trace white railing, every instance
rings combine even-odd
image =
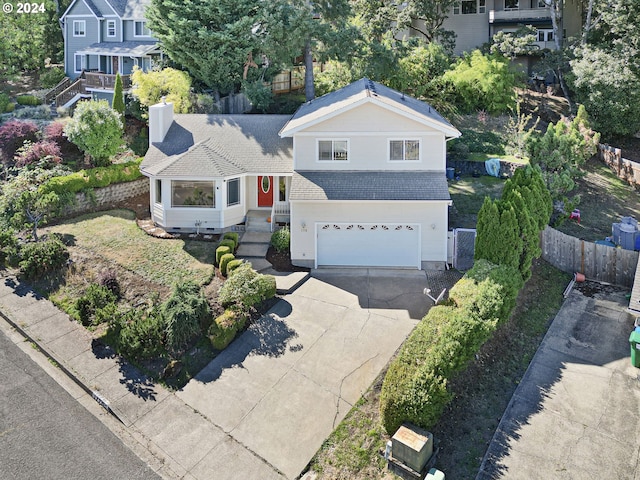
[[[277,216],[286,216],[290,215],[290,206],[289,202],[282,202],[278,201],[273,203],[271,213],[271,224],[270,222],[271,231],[273,232],[276,221]]]
[[[524,9],[502,10],[489,10],[489,23],[504,21],[536,20],[551,19],[551,14],[549,8],[539,8],[535,9]]]

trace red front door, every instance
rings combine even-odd
[[[258,207],[271,207],[273,204],[273,176],[261,176],[257,178],[258,186]]]

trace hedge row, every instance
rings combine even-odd
[[[383,383],[380,400],[380,413],[383,426],[389,434],[393,434],[405,421],[429,429],[438,421],[445,407],[452,397],[447,388],[448,380],[455,374],[464,369],[480,348],[491,336],[498,325],[508,319],[515,304],[517,295],[523,283],[518,271],[510,267],[494,265],[485,260],[479,260],[471,270],[451,289],[448,304],[433,307],[417,326],[389,367]]]
[[[70,193],[74,194],[88,189],[105,187],[115,183],[120,183],[132,181],[141,177],[139,166],[142,159],[137,160],[120,164],[114,164],[107,167],[99,167],[80,171],[64,176],[52,178],[42,188],[44,194],[52,191],[58,194]]]

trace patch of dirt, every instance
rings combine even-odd
[[[266,260],[270,262],[275,270],[279,272],[307,272],[311,269],[293,265],[291,262],[290,253],[289,252],[281,253],[277,252],[273,246],[270,246],[267,252],[266,256]]]

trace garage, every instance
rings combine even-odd
[[[317,240],[317,266],[361,266],[384,267],[420,268],[420,226],[416,224],[374,223],[323,223],[316,224]]]

